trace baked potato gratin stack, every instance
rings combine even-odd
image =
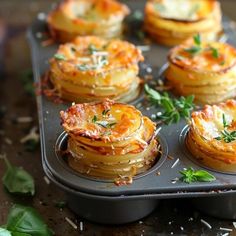
[[[48,15],[47,21],[49,29],[51,35],[56,41],[63,42],[67,42],[73,40],[77,36],[94,35],[103,37],[108,38],[113,38],[120,37],[122,33],[123,29],[123,21],[125,16],[129,14],[129,10],[127,6],[118,2],[114,0],[64,0],[59,6]]]
[[[215,170],[236,173],[236,100],[229,100],[224,103],[220,103],[219,105],[208,106],[210,105],[205,106],[203,110],[199,111],[193,112],[189,131],[186,138],[186,143],[189,150],[200,163]]]
[[[203,35],[205,39],[210,40],[215,40],[219,34],[222,30],[221,21],[221,11],[219,2],[212,0],[149,0],[146,5],[145,10],[145,20],[144,27],[147,33],[158,43],[170,46],[177,45],[181,43],[188,38],[199,32]]]
[[[120,177],[132,177],[149,169],[156,161],[158,152],[157,147],[157,142],[155,138],[155,125],[149,118],[142,116],[141,112],[137,110],[132,106],[120,103],[116,103],[110,100],[104,100],[103,102],[97,103],[88,103],[72,105],[67,111],[61,111],[62,126],[68,135],[68,145],[67,149],[69,153],[68,160],[69,166],[78,172],[87,175],[100,178],[113,180]]]
[[[108,41],[95,36],[77,37],[73,42],[64,44],[60,46],[58,51],[50,61],[50,70],[49,77],[60,97],[66,100],[74,102],[86,102],[103,100],[105,98],[117,100],[124,102],[128,102],[136,98],[140,91],[140,80],[137,76],[139,71],[138,62],[144,60],[140,50],[136,48],[133,44],[119,40],[112,40]]]
[[[220,102],[233,97],[236,95],[236,49],[227,44],[218,42],[202,42],[200,36],[196,35],[193,40],[189,40],[183,44],[176,47],[171,50],[168,58],[169,62],[169,66],[166,72],[166,77],[175,91],[181,95],[195,95],[195,99],[201,103],[206,104],[211,104]]]

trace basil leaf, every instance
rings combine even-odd
[[[198,182],[211,182],[215,180],[216,180],[215,176],[214,176],[208,172],[204,170],[196,170],[196,171],[192,168],[191,167],[182,171],[180,171],[181,176],[180,180],[187,183]]]
[[[50,230],[36,210],[30,207],[26,207],[21,205],[14,205],[11,209],[9,214],[8,216],[6,228],[11,231],[14,232],[13,236],[24,236],[28,235],[33,236],[49,236],[53,235],[52,231]]]
[[[215,180],[216,179],[215,176],[214,176],[206,171],[204,170],[197,170],[199,171],[195,171],[194,175],[197,179],[198,181],[203,182],[210,182]]]
[[[0,236],[12,236],[11,232],[6,229],[0,227]]]
[[[3,158],[6,164],[7,168],[7,170],[2,179],[3,183],[6,188],[10,193],[23,194],[30,194],[33,196],[35,193],[35,189],[34,180],[32,176],[21,167],[12,166],[5,155]]]

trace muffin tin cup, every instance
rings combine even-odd
[[[180,171],[184,168],[192,167],[195,169],[205,169],[186,154],[186,149],[183,145],[183,131],[186,126],[186,121],[182,120],[177,124],[167,125],[162,125],[158,137],[161,144],[162,152],[162,156],[155,166],[145,173],[139,176],[135,177],[133,183],[129,185],[116,186],[112,181],[99,180],[81,175],[68,167],[60,155],[55,150],[62,148],[65,143],[65,135],[60,124],[59,112],[68,108],[71,104],[67,103],[59,104],[54,103],[44,96],[38,95],[37,100],[40,128],[42,156],[42,161],[45,172],[51,180],[61,188],[67,192],[69,207],[81,216],[92,221],[103,223],[117,224],[130,222],[141,218],[152,212],[160,199],[171,198],[197,198],[196,206],[202,205],[208,201],[210,206],[211,200],[214,197],[216,203],[212,207],[218,206],[219,213],[221,209],[220,205],[227,201],[232,203],[226,210],[227,213],[226,218],[235,218],[234,214],[236,206],[233,201],[233,197],[236,193],[236,175],[229,174],[208,170],[216,177],[216,181],[201,183],[197,182],[189,184],[184,183],[179,180],[180,176]],[[42,46],[43,39],[37,38],[38,32],[44,32],[46,27],[45,22],[36,20],[28,32],[28,38],[31,46],[34,76],[36,83],[40,83],[40,77],[49,69],[48,60],[56,51],[58,45],[51,45],[47,47]],[[161,73],[159,68],[166,62],[166,56],[169,49],[161,46],[152,44],[150,51],[144,53],[146,60],[149,64],[140,64],[140,75],[151,74],[156,80],[160,78]],[[146,116],[153,117],[159,110],[148,103],[142,91],[137,99],[130,104],[134,105]],[[235,33],[230,27],[230,21],[224,17],[223,25],[228,38],[229,43],[236,45],[236,38]],[[134,4],[133,1],[127,1],[131,9],[142,9],[144,2]],[[141,44],[135,39],[129,39],[137,44]],[[107,209],[107,216],[103,216],[104,209]],[[209,208],[208,213],[214,215],[214,212]],[[147,70],[150,63],[152,70]],[[147,80],[146,82],[151,84],[153,82]]]

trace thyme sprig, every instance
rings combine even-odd
[[[149,100],[153,105],[161,107],[163,111],[159,116],[158,114],[156,118],[160,120],[166,124],[177,123],[178,123],[181,117],[187,119],[190,117],[190,112],[193,110],[194,106],[193,102],[194,98],[194,96],[193,95],[186,97],[181,97],[178,99],[176,99],[169,97],[168,93],[165,93],[161,94],[155,90],[151,88],[146,84],[145,84],[144,88],[147,96]]]
[[[219,136],[214,139],[221,141],[222,139],[225,143],[229,143],[236,140],[236,131],[231,131],[231,132],[226,129],[230,126],[229,125],[226,120],[225,115],[226,114],[222,114],[222,121],[224,129],[224,130],[220,132],[220,136]]]
[[[202,52],[201,42],[202,44],[202,42],[200,34],[196,34],[198,35],[193,36],[194,43],[195,45],[189,48],[184,49],[185,51],[193,55],[194,55],[200,52],[201,50]]]
[[[106,128],[110,129],[114,127],[117,123],[118,122],[110,122],[106,120],[99,120],[99,119],[95,114],[92,119],[92,123],[96,124],[104,128]],[[110,109],[105,109],[107,110],[103,110],[102,113],[102,117],[106,117],[110,111]]]

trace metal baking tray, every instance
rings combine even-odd
[[[60,121],[59,112],[69,107],[71,103],[56,104],[49,100],[44,96],[38,95],[37,100],[40,127],[42,160],[45,172],[51,180],[68,192],[71,200],[75,204],[77,197],[83,195],[83,197],[90,199],[101,199],[107,201],[119,200],[131,202],[133,200],[149,200],[166,198],[189,197],[212,196],[220,192],[225,195],[233,193],[232,189],[236,189],[236,175],[217,172],[208,170],[215,175],[216,181],[208,183],[197,183],[187,184],[180,181],[173,181],[180,176],[179,171],[187,167],[193,167],[195,170],[205,168],[194,162],[190,154],[187,150],[184,144],[184,139],[187,129],[187,125],[185,119],[178,123],[167,126],[163,125],[158,135],[159,140],[162,148],[162,156],[155,166],[146,173],[136,177],[131,185],[116,186],[111,181],[99,180],[81,175],[69,168],[58,151],[66,147],[66,135],[60,125]],[[35,81],[40,84],[40,79],[45,72],[49,69],[48,61],[56,51],[58,46],[56,44],[45,47],[42,46],[42,39],[38,37],[39,34],[46,31],[46,22],[37,18],[28,31],[28,38],[31,46],[34,76]],[[140,65],[140,72],[141,76],[149,73],[148,68],[153,68],[151,73],[155,80],[159,79],[164,67],[169,48],[154,44],[150,44],[151,50],[144,52],[145,62]],[[133,103],[143,114],[150,117],[157,112],[157,109],[151,106],[144,98],[143,92]],[[236,33],[232,30],[229,18],[223,18],[224,31],[227,37],[227,41],[236,47]],[[134,1],[125,1],[132,10],[143,9],[145,0],[134,4]],[[156,200],[144,210],[140,210],[143,217],[156,207]],[[139,40],[131,37],[127,39],[138,45],[142,44]],[[124,218],[125,222],[137,219],[133,216],[128,219]],[[81,214],[87,218],[93,220],[95,218],[90,218],[85,214]],[[110,223],[105,219],[101,218],[100,221]],[[117,220],[111,222],[125,223],[116,219]],[[129,212],[126,210],[122,216],[123,217]],[[167,158],[168,155],[174,159]],[[178,163],[175,165],[177,159],[179,159]],[[136,208],[140,204],[135,204]]]

